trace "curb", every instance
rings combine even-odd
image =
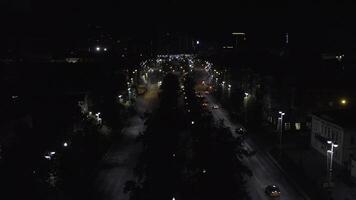
[[[310,198],[300,187],[288,174],[278,163],[271,154],[267,151],[266,154],[268,157],[273,163],[285,176],[288,180],[288,181],[292,183],[297,190],[303,197],[306,200],[311,200]]]

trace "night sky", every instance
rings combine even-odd
[[[164,31],[192,33],[204,37],[212,38],[221,36],[234,31],[242,31],[267,36],[289,32],[291,42],[299,43],[304,42],[309,45],[322,46],[349,46],[354,43],[355,38],[354,21],[356,14],[354,12],[355,4],[344,1],[340,1],[333,3],[311,3],[307,1],[300,1],[293,3],[286,1],[268,1],[263,3],[256,1],[205,1],[171,0],[165,1],[161,0],[145,1],[134,0],[126,1],[119,0],[115,1],[104,0],[94,2],[81,0],[73,1],[65,0],[61,1],[29,0],[6,0],[1,2],[1,21],[5,28],[3,33],[10,35],[19,34],[30,34],[59,36],[68,35],[80,35],[87,30],[88,24],[100,25],[117,35],[148,35]]]

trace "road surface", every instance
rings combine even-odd
[[[136,180],[133,171],[134,167],[136,166],[137,160],[141,152],[141,144],[134,141],[140,132],[144,131],[144,120],[139,116],[143,116],[144,112],[154,109],[157,103],[158,85],[150,85],[145,95],[137,98],[136,101],[136,108],[137,114],[128,120],[128,124],[122,131],[123,136],[115,143],[104,157],[101,167],[94,181],[93,199],[110,200],[128,200],[129,198],[128,194],[123,194],[123,188],[127,180]]]
[[[268,156],[266,152],[260,151],[256,145],[249,139],[245,139],[244,145],[250,150],[257,150],[257,153],[252,156],[244,158],[244,162],[252,171],[254,175],[250,178],[248,180],[247,186],[252,200],[265,200],[269,199],[264,192],[265,186],[273,184],[278,185],[281,191],[281,199],[286,200],[300,200],[305,199],[297,190],[295,186],[290,182],[284,174],[274,163],[272,159]],[[218,104],[214,98],[210,95],[206,95],[206,98],[210,106],[212,114],[215,120],[223,119],[225,126],[230,128],[234,134],[236,128],[241,128],[242,126],[238,124],[233,123],[229,118],[229,116],[225,110],[219,105],[219,109],[212,109],[211,106]]]

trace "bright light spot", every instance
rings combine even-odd
[[[245,33],[241,32],[233,32],[232,35],[245,35]]]
[[[197,43],[195,44],[198,44],[199,46],[200,42],[199,40],[195,42]]]
[[[118,98],[122,98],[122,95],[119,95]]]
[[[193,121],[191,121],[192,126],[195,122]]]
[[[187,97],[184,98],[187,99]]]
[[[177,155],[173,154],[173,158],[174,157]]]
[[[19,97],[15,95],[11,97],[13,98],[11,99],[15,99]]]
[[[340,102],[341,105],[347,105],[348,103],[349,102],[345,99],[341,99]]]
[[[67,141],[66,143],[65,141],[63,144],[64,147],[67,147],[68,145]]]
[[[231,85],[229,83],[228,87],[231,88]]]
[[[50,155],[55,155],[57,153],[55,152],[50,152]]]
[[[46,158],[44,159],[51,160],[51,157],[47,155],[43,156]]]
[[[96,47],[96,51],[100,51],[102,49],[100,47]]]
[[[206,172],[206,170],[204,168],[202,172],[205,174]]]
[[[107,51],[107,48],[105,48],[102,50]]]

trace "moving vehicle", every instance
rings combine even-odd
[[[280,197],[281,193],[279,188],[275,185],[269,185],[265,188],[265,192],[269,197],[276,198]]]

